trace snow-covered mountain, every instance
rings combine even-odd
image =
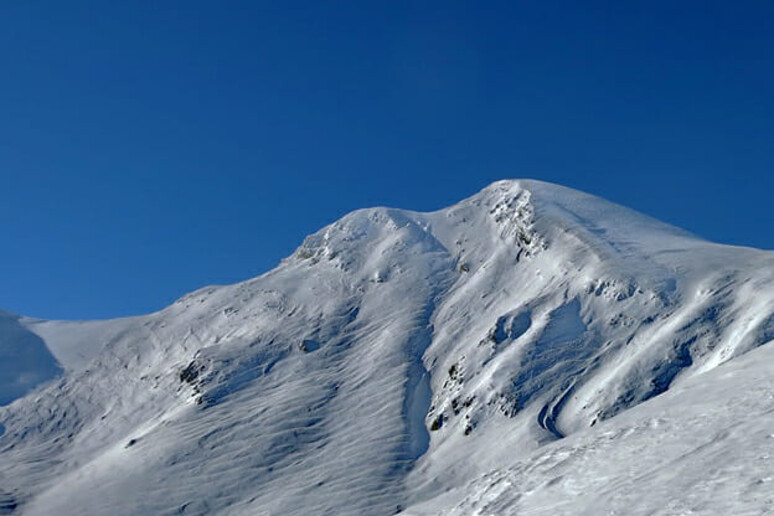
[[[758,514],[774,509],[774,349],[766,344],[774,341],[774,253],[714,244],[602,199],[545,182],[500,181],[454,206],[429,214],[382,208],[356,211],[306,239],[296,252],[273,271],[243,283],[200,289],[154,315],[106,321],[42,321],[0,312],[0,495],[0,514],[396,514]]]

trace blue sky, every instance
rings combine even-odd
[[[717,241],[773,249],[774,137],[774,2],[318,2],[90,1],[62,2],[27,0],[0,6],[0,213],[4,227],[0,269],[0,308],[45,318],[91,318],[138,314],[159,309],[186,292],[205,285],[240,281],[271,269],[308,234],[352,210],[377,204],[428,211],[456,202],[499,178],[530,177],[560,183],[608,198]]]

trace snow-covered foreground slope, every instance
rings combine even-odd
[[[774,376],[771,371],[774,360],[774,346],[765,346],[707,373],[693,377],[665,393],[589,430],[578,433],[544,447],[504,468],[485,474],[464,487],[413,507],[411,514],[480,515],[665,515],[757,515],[774,513]]]
[[[381,208],[357,211],[312,236],[275,270],[245,283],[196,291],[156,314],[112,321],[78,322],[42,321],[3,315],[11,331],[0,331],[0,351],[14,360],[29,343],[42,358],[22,388],[14,387],[13,366],[0,371],[0,394],[16,400],[0,409],[0,511],[28,514],[271,514],[513,513],[664,514],[764,511],[768,506],[768,427],[774,427],[774,399],[767,373],[774,331],[774,253],[713,244],[606,201],[555,185],[532,181],[498,182],[458,205],[430,214]]]

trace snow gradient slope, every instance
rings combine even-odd
[[[741,396],[758,407],[766,389],[739,391],[746,385],[718,372],[745,357],[744,368],[764,367],[745,354],[774,340],[774,253],[711,243],[612,203],[556,185],[524,180],[498,182],[453,207],[429,214],[382,208],[356,211],[311,236],[274,271],[240,284],[202,289],[149,316],[94,322],[42,321],[8,316],[17,330],[0,333],[1,352],[19,356],[21,334],[46,354],[49,362],[23,390],[9,391],[0,412],[0,514],[328,514],[457,513],[504,514],[525,510],[573,513],[563,503],[599,486],[574,463],[561,462],[562,450],[619,450],[593,453],[594,465],[609,478],[630,478],[620,464],[635,462],[648,440],[634,441],[615,425],[659,403],[673,410],[698,406],[695,395],[706,382],[715,386],[718,407]],[[673,423],[664,436],[651,429],[643,439],[667,439],[682,451],[700,431]],[[626,485],[643,493],[669,482],[668,476],[644,475]],[[705,467],[686,469],[698,484],[712,480]],[[523,475],[551,482],[536,496]],[[763,440],[719,439],[729,446],[762,446]],[[679,508],[691,503],[685,491],[671,490]],[[726,424],[697,416],[699,424]],[[4,373],[0,386],[14,382]]]

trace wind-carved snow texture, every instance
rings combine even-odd
[[[768,507],[764,487],[774,473],[763,458],[770,446],[763,428],[774,422],[764,407],[772,394],[765,371],[769,349],[774,336],[774,254],[713,244],[599,198],[537,181],[502,181],[451,207],[431,214],[380,208],[356,211],[311,236],[275,270],[240,284],[200,289],[154,315],[106,321],[41,321],[4,314],[0,318],[0,352],[9,356],[0,381],[7,405],[0,407],[0,513],[25,514],[456,514],[697,513],[759,513]],[[745,467],[744,481],[716,491],[728,497],[719,506],[702,502],[720,479],[713,471]],[[651,446],[662,463],[676,450],[680,482],[645,455]],[[754,431],[748,441],[736,431],[736,418]],[[610,494],[624,487],[633,509]],[[646,497],[651,491],[664,496],[660,506]],[[25,372],[23,388],[18,387],[19,371]],[[706,390],[714,400],[698,399]]]

